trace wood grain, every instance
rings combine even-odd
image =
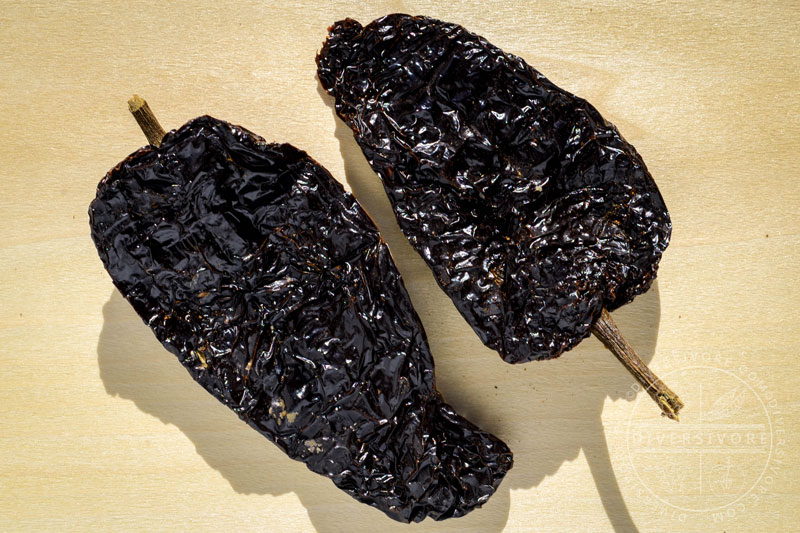
[[[281,2],[4,2],[0,15],[0,169],[5,187],[0,199],[0,528],[9,530],[390,531],[797,531],[800,490],[798,390],[800,221],[800,129],[798,40],[800,12],[797,2],[656,2],[640,5],[613,0],[598,2]],[[461,413],[503,438],[515,451],[515,468],[485,507],[460,520],[403,526],[356,502],[281,453],[195,385],[114,290],[89,239],[87,208],[101,176],[144,141],[125,103],[134,92],[145,96],[164,127],[173,129],[196,115],[210,114],[244,126],[270,140],[290,142],[306,150],[352,190],[383,230],[431,340],[440,388]],[[633,389],[633,378],[592,338],[558,360],[512,367],[481,345],[400,233],[379,184],[315,80],[314,57],[331,22],[349,15],[364,22],[393,11],[426,14],[465,25],[508,51],[522,56],[556,83],[594,103],[642,153],[670,209],[675,229],[654,289],[613,315],[631,343],[686,404],[679,424],[660,418],[646,395]]]

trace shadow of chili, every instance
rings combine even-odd
[[[237,493],[279,495],[291,492],[298,497],[318,532],[373,532],[379,526],[383,532],[402,531],[422,527],[426,531],[437,531],[458,525],[461,531],[499,531],[505,523],[509,508],[508,493],[494,498],[486,506],[500,512],[484,515],[480,510],[460,519],[436,523],[429,520],[410,526],[393,521],[377,510],[358,502],[337,488],[328,480],[308,470],[304,464],[290,459],[268,440],[250,428],[233,413],[198,385],[172,354],[166,351],[124,298],[115,289],[103,309],[104,321],[98,344],[98,363],[100,375],[108,394],[133,401],[140,410],[157,418],[163,423],[176,426],[193,444],[197,452],[209,466],[220,473]],[[168,464],[171,459],[166,453],[162,460]]]

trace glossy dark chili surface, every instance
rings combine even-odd
[[[428,18],[395,14],[381,18],[364,27],[350,19],[335,23],[317,59],[319,79],[326,90],[335,97],[337,114],[349,125],[370,164],[382,180],[403,232],[431,267],[438,282],[486,345],[497,350],[508,363],[555,357],[584,339],[604,306],[613,311],[650,287],[671,232],[669,215],[658,190],[638,153],[589,103],[555,86],[520,58],[510,55],[460,26]]]
[[[428,516],[439,519],[463,515],[488,500],[513,462],[506,444],[455,414],[435,389],[433,362],[424,332],[388,250],[373,223],[351,195],[309,156],[287,144],[269,144],[246,130],[209,117],[201,117],[166,135],[160,147],[147,146],[128,157],[102,180],[90,209],[92,235],[102,260],[117,287],[161,341],[203,387],[293,458],[305,462],[310,470],[329,477],[340,489],[402,521],[418,521]]]

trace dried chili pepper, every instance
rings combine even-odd
[[[165,135],[142,100],[132,101],[132,110],[153,144],[138,150],[111,170],[101,182],[90,210],[92,236],[103,262],[118,289],[199,384],[285,452],[354,497],[403,522],[459,517],[488,500],[512,464],[512,455],[504,443],[458,416],[435,389],[433,360],[422,327],[386,245],[368,215],[328,172],[303,152],[287,144],[270,144],[243,128],[204,115]]]
[[[671,232],[671,221],[660,193],[639,154],[589,103],[559,88],[519,58],[506,53],[458,25],[423,17],[394,14],[379,19],[364,27],[350,18],[333,25],[317,59],[319,80],[334,98],[337,114],[351,128],[368,161],[381,178],[403,232],[432,269],[437,280],[484,343],[512,363],[557,357],[594,331],[623,361],[628,355],[617,344],[621,341],[607,311],[625,304],[650,287]],[[625,361],[670,417],[677,417],[680,401],[640,361]]]

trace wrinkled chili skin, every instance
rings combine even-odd
[[[327,171],[301,151],[287,144],[269,144],[245,129],[203,116],[167,134],[159,148],[148,146],[127,157],[102,180],[90,209],[92,236],[102,260],[118,289],[198,383],[291,457],[305,462],[310,470],[326,476],[350,495],[403,522],[459,517],[488,500],[513,462],[507,445],[458,416],[435,389],[433,361],[423,329],[388,250],[369,216]]]
[[[336,114],[351,128],[368,161],[381,178],[403,232],[432,269],[437,280],[484,343],[512,363],[556,357],[588,336],[603,307],[613,310],[649,289],[670,236],[671,224],[665,204],[641,157],[589,103],[557,87],[520,58],[506,53],[462,27],[429,18],[395,14],[377,20],[365,27],[350,18],[334,24],[317,58],[318,76],[326,91],[335,97]]]

